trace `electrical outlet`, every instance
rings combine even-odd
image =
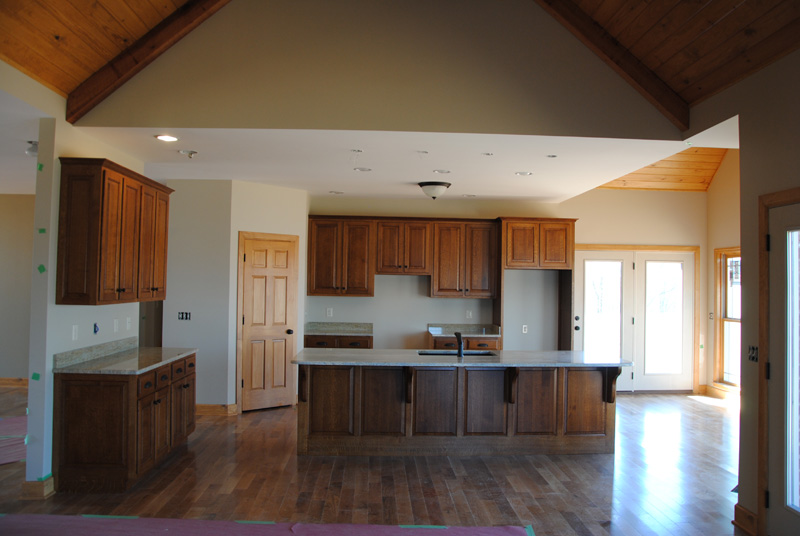
[[[333,317],[333,309],[332,307],[328,307],[327,309],[326,307],[326,317]]]
[[[118,319],[114,319],[113,324],[113,329],[114,333],[117,333],[119,330],[119,321]]]
[[[126,329],[129,330],[130,330],[132,326],[132,322],[131,317],[127,317],[126,322]]]
[[[526,325],[522,325],[522,332],[523,334],[527,334],[528,332],[528,326]]]
[[[466,317],[467,319],[471,319],[472,317],[472,311],[470,310],[466,310]]]
[[[78,325],[72,325],[72,339],[73,341],[78,340]]]

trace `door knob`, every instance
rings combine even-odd
[[[286,333],[291,335],[292,334],[295,332],[291,329],[287,329],[286,332]]]

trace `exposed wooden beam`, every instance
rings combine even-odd
[[[570,31],[618,73],[674,124],[683,131],[689,129],[689,105],[674,91],[652,71],[643,64],[571,0],[535,0],[538,4]]]
[[[146,34],[83,82],[67,96],[66,120],[73,124],[172,46],[227,4],[231,0],[190,0]]]

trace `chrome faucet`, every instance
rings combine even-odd
[[[460,332],[455,332],[455,336],[457,341],[457,350],[458,348],[457,356],[462,359],[464,355],[464,351],[462,335]]]

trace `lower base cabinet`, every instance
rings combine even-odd
[[[184,444],[195,427],[195,356],[191,355],[151,371],[137,375],[91,374],[55,374],[54,430],[54,478],[57,491],[103,492],[117,492],[126,490]]]
[[[621,369],[614,367],[478,367],[301,365],[299,379],[298,430],[298,455],[469,455],[610,453],[614,451],[615,429],[615,383]]]

